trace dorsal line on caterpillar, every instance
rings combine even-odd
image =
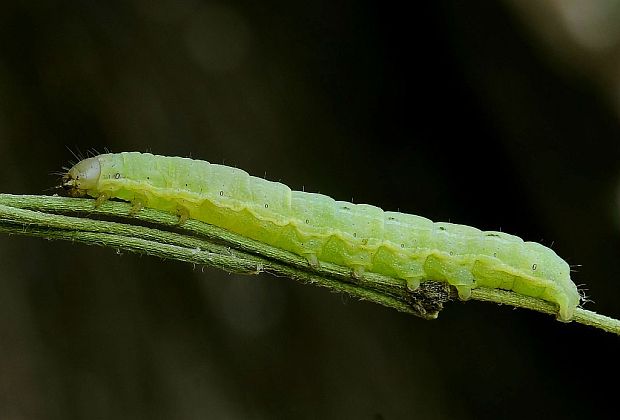
[[[64,175],[61,186],[72,196],[92,196],[100,203],[109,198],[118,198],[142,206],[174,213],[183,212],[190,218],[200,220],[305,257],[312,266],[323,261],[349,267],[354,278],[373,272],[401,279],[409,289],[415,290],[421,282],[429,280],[444,281],[455,287],[462,299],[469,299],[472,288],[485,287],[509,290],[528,296],[543,299],[558,305],[558,319],[569,322],[580,300],[580,293],[570,277],[570,266],[551,249],[535,242],[526,242],[515,236],[498,231],[484,232],[469,226],[431,221],[422,217],[404,213],[386,211],[371,205],[338,201],[321,194],[290,190],[286,185],[251,176],[241,169],[186,158],[158,156],[147,153],[127,152],[103,154],[81,160]]]

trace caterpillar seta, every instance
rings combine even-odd
[[[305,257],[313,267],[323,261],[348,267],[356,277],[368,271],[402,279],[410,290],[415,290],[421,282],[428,280],[444,281],[455,287],[461,299],[468,299],[474,287],[499,288],[558,304],[558,319],[570,321],[581,298],[571,278],[569,265],[552,250],[536,242],[525,242],[518,237],[501,232],[484,231],[465,225],[436,222],[416,215],[387,211],[371,205],[337,201],[325,195],[292,190],[284,184],[252,176],[240,169],[187,158],[161,156],[136,152],[102,154],[82,160],[72,167],[63,177],[62,186],[70,196],[91,196],[102,202],[111,197],[132,202],[137,210],[143,206],[179,214],[182,221],[188,218],[200,220]]]

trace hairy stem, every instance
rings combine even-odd
[[[414,293],[408,290],[403,280],[366,272],[362,278],[353,277],[349,268],[322,262],[319,267],[311,267],[303,257],[198,221],[189,220],[180,226],[178,217],[164,212],[145,208],[134,214],[130,213],[130,204],[122,202],[108,202],[98,207],[94,207],[94,200],[57,197],[0,194],[0,232],[101,245],[134,252],[221,268],[230,272],[256,274],[263,271],[292,278],[301,282],[319,285],[338,292],[345,292],[360,299],[371,301],[404,312],[430,319],[436,318],[444,303],[456,299],[457,293],[444,282],[427,281]],[[477,288],[471,291],[473,299],[511,305],[550,314],[557,314],[557,306],[541,300],[498,289]],[[573,320],[620,335],[620,321],[578,308]]]

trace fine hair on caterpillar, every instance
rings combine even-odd
[[[323,261],[351,268],[352,277],[363,277],[365,272],[373,272],[400,279],[411,290],[417,289],[421,282],[432,280],[446,282],[455,287],[462,299],[469,299],[472,289],[479,287],[502,289],[555,303],[558,307],[558,319],[570,321],[581,298],[570,276],[570,266],[551,249],[535,242],[525,242],[518,237],[501,232],[484,231],[465,225],[437,222],[416,215],[387,211],[371,205],[337,201],[325,195],[293,190],[283,184],[252,176],[240,169],[187,158],[159,156],[147,153],[125,152],[101,154],[81,160],[64,174],[61,185],[69,196],[93,196],[100,203],[111,197],[132,202],[134,211],[147,207],[181,215],[181,221],[187,218],[197,219],[305,257],[311,266],[316,267]]]

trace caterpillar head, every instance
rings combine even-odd
[[[82,160],[72,167],[62,178],[61,187],[66,191],[67,195],[74,197],[82,197],[86,195],[88,190],[95,189],[99,180],[101,169],[99,161],[97,157],[93,157]]]

